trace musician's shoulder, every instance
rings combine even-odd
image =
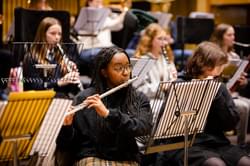
[[[136,89],[138,88],[133,87],[133,92],[136,93],[136,97],[139,101],[140,98],[140,100],[144,100],[149,101],[149,100],[148,96],[143,92]]]

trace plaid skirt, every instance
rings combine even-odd
[[[111,161],[102,159],[95,157],[86,157],[88,158],[83,158],[83,159],[77,162],[76,162],[75,166],[139,166],[139,164],[137,162],[133,161]]]

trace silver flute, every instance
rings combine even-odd
[[[63,57],[63,59],[66,65],[68,72],[72,72],[73,70],[72,66],[69,64],[69,61],[71,61],[67,58],[65,53],[64,52],[64,51],[59,43],[57,43],[57,46]],[[81,91],[84,90],[83,86],[80,80],[79,79],[78,87]]]
[[[130,84],[138,78],[137,76],[135,77],[131,79],[130,79],[122,84],[119,85],[115,87],[100,95],[100,97],[101,99],[121,89],[128,86]],[[84,100],[81,104],[74,106],[72,111],[67,112],[66,115],[69,115],[81,110],[88,106],[85,102],[84,104]]]
[[[234,45],[240,46],[243,47],[250,47],[250,44],[243,43],[239,42],[235,42],[234,40]]]

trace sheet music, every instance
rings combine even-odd
[[[111,10],[107,8],[100,8],[86,7],[82,7],[81,10],[76,22],[74,29],[78,32],[82,30],[90,33],[95,33],[104,27],[103,26],[103,25],[106,19],[111,12]]]
[[[149,14],[150,14],[157,19],[159,24],[164,28],[167,29],[169,26],[169,24],[173,16],[174,15],[170,13],[158,12],[149,12]]]
[[[37,134],[44,117],[55,94],[55,92],[51,90],[38,90],[36,91],[14,92],[10,93],[8,97],[8,102],[4,109],[0,118],[0,125],[1,133],[4,139],[4,140],[0,145],[0,161],[7,160],[13,160],[13,143],[6,138],[17,138],[17,147],[16,151],[18,154],[18,158],[22,159],[30,157],[30,151],[36,139]]]
[[[4,109],[7,104],[7,102],[5,101],[0,101],[0,118],[2,114]]]
[[[138,87],[142,82],[145,77],[145,76],[149,70],[153,67],[156,62],[156,60],[155,59],[147,58],[139,58],[141,59],[134,58],[130,58],[131,62],[131,63],[133,66],[132,75],[134,76],[132,77],[137,76],[138,78],[137,80],[133,82],[133,86],[136,87]]]
[[[189,116],[189,120],[188,124],[189,130],[189,134],[195,133],[193,132],[197,130],[197,134],[203,131],[208,113],[212,102],[212,100],[215,96],[219,88],[220,83],[215,81],[209,80],[205,80],[201,81],[180,82],[176,83],[177,82],[171,83],[172,82],[163,83],[158,87],[166,85],[169,89],[165,104],[153,106],[153,109],[157,108],[158,109],[163,107],[164,111],[161,117],[160,117],[158,125],[155,127],[155,131],[153,131],[154,139],[158,139],[175,137],[184,135],[184,116],[177,116],[176,112],[182,113],[183,112],[195,111],[198,112],[194,115]]]
[[[63,123],[64,118],[72,103],[72,100],[66,99],[53,99],[53,100],[50,106],[41,126],[35,142],[31,150],[30,155],[32,155],[36,152],[38,152],[40,157],[41,156],[47,157],[47,161],[48,160],[52,157],[56,146],[55,142],[60,130]]]
[[[227,77],[229,79],[226,84],[227,89],[231,89],[235,84],[248,65],[249,61],[247,60],[242,60],[238,59],[240,60],[230,60],[230,64],[226,67],[225,68],[223,72],[222,73],[222,77]]]

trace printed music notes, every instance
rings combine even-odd
[[[152,68],[156,61],[155,59],[147,58],[139,58],[141,59],[135,58],[130,58],[131,63],[133,67],[132,73],[133,77],[136,76],[140,79],[137,79],[137,80],[133,82],[133,86],[136,87],[137,87],[142,83],[143,79],[149,70]]]
[[[221,75],[222,79],[223,79],[228,82],[226,83],[227,89],[232,89],[235,85],[238,79],[239,79],[241,75],[245,70],[248,65],[249,61],[248,60],[234,59],[232,60],[230,60],[229,64],[225,67]]]

